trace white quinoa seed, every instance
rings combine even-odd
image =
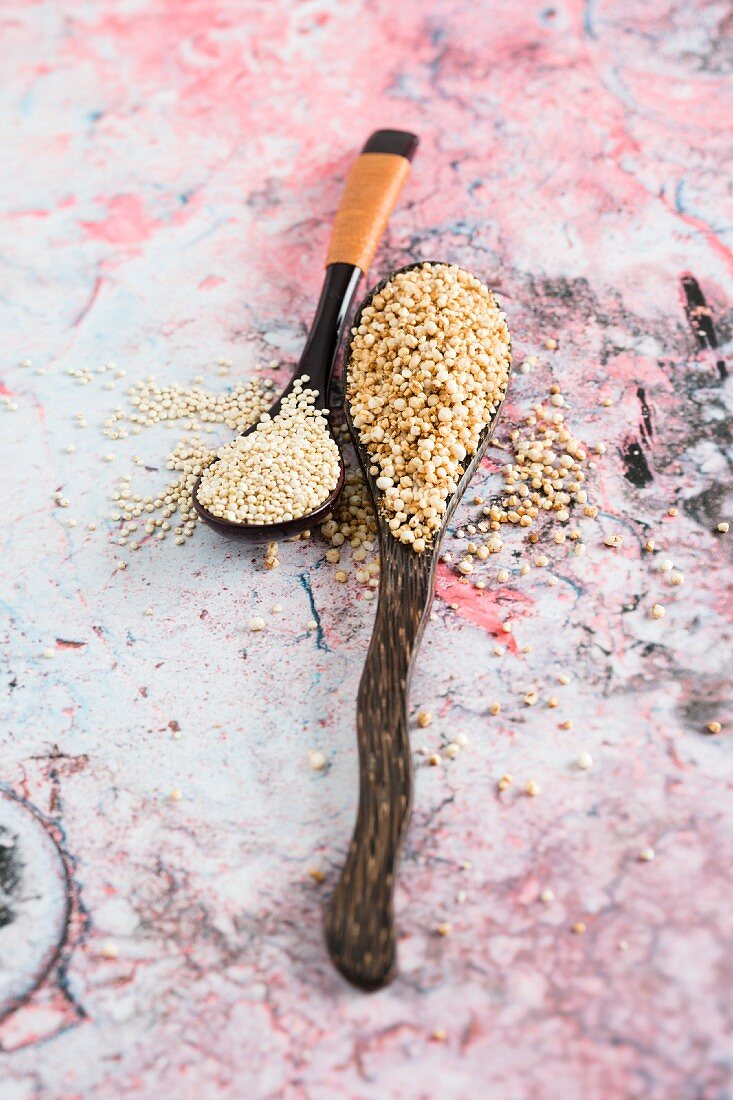
[[[309,376],[295,380],[292,392],[285,397],[275,418],[263,412],[255,431],[237,438],[217,452],[218,461],[209,464],[203,472],[198,491],[198,500],[211,514],[229,521],[254,525],[284,522],[304,516],[321,506],[335,488],[340,474],[340,459],[338,447],[329,429],[325,411],[316,408],[317,391],[303,387]]]

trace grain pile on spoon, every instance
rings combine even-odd
[[[418,552],[424,551],[440,527],[448,499],[457,487],[466,457],[475,454],[482,430],[492,419],[505,393],[511,359],[509,335],[505,318],[487,287],[471,274],[453,265],[425,263],[419,267],[395,274],[364,310],[352,339],[347,395],[353,423],[375,464],[371,467],[392,534]]]
[[[261,525],[285,522],[308,515],[326,501],[336,488],[340,473],[339,450],[327,424],[327,411],[315,408],[318,391],[303,386],[310,379],[305,375],[295,381],[292,392],[286,396],[275,416],[263,412],[255,431],[232,441],[217,452],[218,461],[205,468],[198,490],[198,499],[212,515],[234,522]]]

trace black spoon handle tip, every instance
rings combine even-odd
[[[386,129],[376,131],[370,136],[362,149],[362,153],[384,153],[402,156],[409,161],[413,159],[419,144],[418,136],[410,132],[397,130]]]

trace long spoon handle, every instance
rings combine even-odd
[[[357,732],[360,767],[360,787],[357,819],[346,862],[328,909],[326,919],[326,941],[334,963],[347,979],[363,989],[377,989],[389,981],[395,971],[396,951],[393,915],[393,893],[396,861],[410,811],[412,791],[412,770],[407,711],[407,700],[410,672],[432,596],[434,572],[430,555],[419,555],[386,533],[382,536],[380,595],[372,637],[358,693],[357,708]]]
[[[418,139],[412,132],[381,130],[372,133],[350,171],[334,221],[326,262],[324,281],[316,312],[295,377],[307,374],[319,395],[316,403],[323,409],[329,405],[329,384],[343,328],[361,276],[368,268],[410,171],[410,166],[418,145]]]

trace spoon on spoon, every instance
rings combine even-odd
[[[348,399],[348,379],[353,349],[348,346],[344,368],[347,381],[346,419],[374,507],[380,544],[380,585],[376,618],[357,697],[357,732],[360,772],[359,802],[356,824],[342,873],[326,911],[326,938],[328,949],[337,968],[350,982],[368,991],[384,986],[395,974],[396,950],[393,916],[393,893],[396,861],[409,816],[412,791],[412,764],[408,723],[408,696],[410,675],[432,600],[441,539],[466,488],[489,445],[504,397],[505,387],[495,404],[491,420],[481,429],[474,454],[464,457],[456,489],[447,497],[439,528],[422,553],[393,535],[384,506],[385,495],[373,471],[375,459],[361,439],[360,428],[354,422]],[[358,331],[365,308],[397,275],[423,266],[423,262],[406,266],[378,284],[362,304],[353,323],[353,332]]]
[[[368,268],[408,174],[411,162],[418,145],[418,138],[412,133],[394,130],[378,130],[371,135],[350,172],[334,223],[327,259],[324,282],[313,322],[295,374],[288,386],[269,410],[270,419],[275,419],[285,398],[293,393],[296,383],[305,382],[315,392],[314,409],[327,410],[330,379],[343,327],[361,277]],[[336,482],[324,501],[306,514],[279,522],[267,523],[246,523],[214,515],[198,497],[205,471],[197,480],[193,492],[193,504],[199,516],[222,535],[241,538],[255,543],[287,538],[318,524],[331,511],[343,485],[345,473],[343,458],[339,452],[339,472]],[[255,423],[242,436],[247,436],[258,429]]]

